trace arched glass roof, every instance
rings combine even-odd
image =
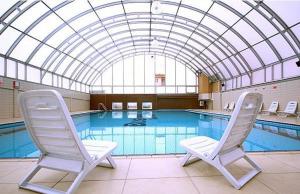
[[[40,73],[39,78],[41,84],[49,74],[67,79],[71,83],[75,82],[89,86],[93,86],[104,71],[117,62],[129,56],[142,53],[159,53],[179,61],[196,74],[200,72],[205,74],[213,80],[222,80],[228,89],[250,85],[299,75],[300,73],[295,64],[300,58],[300,13],[300,1],[254,1],[226,0],[222,1],[202,0],[161,0],[162,12],[158,14],[152,13],[151,8],[153,1],[147,0],[86,0],[64,1],[57,0],[31,1],[6,1],[2,0],[0,8],[1,21],[0,28],[0,57],[22,63],[27,67],[39,69]]]

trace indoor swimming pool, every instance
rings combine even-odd
[[[79,135],[81,139],[105,140],[109,140],[118,142],[118,146],[113,155],[144,155],[185,153],[179,144],[180,140],[196,136],[204,135],[219,140],[221,137],[228,123],[229,117],[220,115],[191,113],[186,111],[166,111],[126,111],[104,112],[82,114],[73,116],[74,121]],[[245,151],[287,151],[300,150],[300,126],[258,120],[244,144]],[[31,140],[26,130],[23,122],[0,125],[0,158],[22,158],[37,157],[39,152]]]

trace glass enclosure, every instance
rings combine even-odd
[[[227,90],[290,78],[300,75],[300,69],[296,64],[300,57],[300,13],[300,1],[256,1],[224,0],[220,1],[204,0],[161,0],[161,13],[156,13],[151,10],[152,0],[137,0],[117,1],[113,0],[67,1],[60,0],[26,1],[11,1],[1,1],[0,12],[1,19],[0,28],[0,75],[13,78],[85,92],[94,91],[104,91],[108,93],[183,93],[196,92],[197,81],[194,77],[203,72],[213,81],[220,80],[224,85],[223,90]],[[156,77],[165,75],[165,84],[158,86],[155,82]]]

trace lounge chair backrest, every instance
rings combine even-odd
[[[226,129],[218,145],[214,151],[210,156],[214,157],[218,154],[226,153],[238,147],[241,147],[242,144],[247,137],[251,130],[255,122],[257,114],[262,102],[262,95],[258,93],[254,93],[244,92],[239,98],[235,108],[230,119]]]
[[[284,113],[293,114],[295,114],[297,109],[297,105],[298,105],[297,101],[289,101],[284,111]]]
[[[223,109],[226,110],[228,109],[229,103],[225,103],[225,105]]]
[[[272,101],[272,102],[269,108],[268,112],[275,113],[277,112],[279,106],[279,102],[277,101]]]
[[[228,109],[230,110],[234,110],[235,104],[235,102],[231,102],[229,105]]]
[[[76,132],[74,124],[67,107],[61,95],[56,90],[32,90],[20,94],[19,101],[24,118],[24,121],[27,129],[33,140],[41,152],[42,156],[48,156],[56,158],[76,160],[82,161],[86,160],[91,163],[92,159],[84,147]]]

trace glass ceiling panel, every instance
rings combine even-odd
[[[296,26],[292,28],[292,30],[298,39],[300,39],[300,24],[296,25]]]
[[[208,10],[212,3],[212,1],[210,0],[201,0],[201,3],[199,3],[199,0],[182,0],[182,4],[184,4],[197,8],[201,10],[206,11]]]
[[[271,37],[269,36],[273,35],[278,32],[274,26],[264,17],[255,10],[252,10],[246,17],[266,35],[266,37]]]
[[[277,35],[271,38],[270,39],[271,42],[277,50],[283,59],[287,57],[291,56],[295,54],[291,47],[289,45],[282,36],[282,35],[278,34],[280,35]]]
[[[242,56],[245,58],[252,70],[256,69],[262,66],[262,65],[258,60],[257,58],[250,49],[246,49],[246,50],[241,52]]]
[[[124,5],[126,13],[135,12],[150,12],[150,4],[148,3],[125,3]]]
[[[260,56],[265,64],[269,64],[271,63],[279,60],[276,56],[272,50],[266,42],[261,42],[263,43],[258,44],[253,47],[255,49],[257,53],[260,53]]]
[[[206,16],[203,20],[202,23],[202,24],[207,26],[208,27],[212,29],[219,34],[223,34],[227,29],[226,27],[215,20]]]
[[[224,64],[218,63],[216,65],[223,74],[227,80],[228,79],[231,77],[229,73],[223,65]]]
[[[73,59],[70,57],[66,57],[62,62],[57,68],[56,73],[60,75],[62,75],[65,70],[68,66],[74,59]]]
[[[7,51],[11,46],[14,42],[21,34],[20,32],[10,27],[8,27],[0,36],[0,53],[5,54]]]
[[[92,47],[89,47],[85,49],[84,52],[85,53],[83,53],[79,56],[76,58],[82,61],[90,54],[95,51]]]
[[[53,36],[47,41],[47,43],[54,47],[58,47],[59,44],[63,42],[66,38],[67,37],[68,37],[75,33],[74,32],[70,27],[66,26],[60,30]]]
[[[240,64],[242,63],[240,62],[233,56],[229,58],[231,59],[230,60],[234,62],[236,65],[238,69],[241,73],[244,73],[245,71],[245,65],[244,64]]]
[[[206,46],[207,46],[211,43],[210,42],[202,37],[195,33],[193,35],[192,33],[191,39],[192,37],[195,41],[196,40],[202,44]]]
[[[222,51],[218,48],[213,44],[208,47],[213,53],[215,53],[221,60],[225,58],[227,57],[222,53],[224,52],[220,52]]]
[[[73,1],[70,3],[66,5],[60,9],[55,12],[65,20],[69,20],[70,19],[76,15],[80,14],[80,13],[90,9],[91,8],[88,3],[87,1],[77,0],[78,1]]]
[[[263,40],[261,36],[248,24],[244,21],[242,20],[237,23],[237,24],[233,26],[234,29],[248,41],[250,45],[252,45],[258,42]]]
[[[194,11],[193,10],[182,7],[180,7],[178,13],[178,15],[186,18],[190,18],[190,19],[195,21],[196,22],[200,22],[200,21],[203,17],[204,15],[202,13]]]
[[[111,6],[100,9],[99,9],[96,11],[100,18],[101,19],[102,19],[115,15],[120,14],[124,14],[124,12],[123,8],[121,4],[116,5],[112,6]]]
[[[70,52],[70,55],[74,57],[76,57],[80,52],[89,47],[89,44],[84,41],[85,42],[81,42],[83,43],[79,45],[81,46],[76,46],[76,48]],[[72,45],[73,49],[75,45]]]
[[[300,13],[299,15],[300,6],[299,1],[288,1],[288,3],[285,1],[265,1],[264,3],[266,4],[287,23],[288,26],[290,26],[300,21]]]
[[[16,59],[18,59],[22,61],[26,61],[26,60],[29,56],[31,53],[40,42],[28,36],[25,36],[22,40],[13,51],[10,56]]]
[[[85,15],[81,17],[70,23],[71,26],[76,30],[77,30],[77,31],[86,26],[89,24],[93,23],[97,21],[99,21],[99,20],[94,12],[92,12],[90,13]]]
[[[236,68],[229,59],[226,59],[222,62],[226,65],[227,69],[229,69],[232,75],[235,76],[239,75],[238,70],[237,72]]]
[[[32,22],[36,20],[42,15],[48,11],[50,10],[43,4],[39,2],[33,6],[19,17],[12,23],[12,27],[13,26],[23,31],[32,24]],[[2,7],[2,4],[1,5]]]
[[[251,10],[251,7],[247,5],[247,4],[240,0],[222,0],[222,2],[223,2],[230,6],[241,13],[241,14],[245,15],[247,12]]]
[[[29,63],[36,66],[41,67],[46,58],[54,51],[54,49],[46,45],[43,45],[34,56],[30,62],[29,60]]]
[[[17,0],[8,0],[10,1],[5,0],[1,0],[1,4],[0,15],[1,16],[12,6],[19,1]]]
[[[166,6],[163,4],[161,4],[165,6],[164,9],[163,8],[163,13],[165,13],[175,15],[177,11],[178,7],[179,6],[172,5],[168,5]]]
[[[222,20],[226,23],[231,26],[232,25],[237,21],[238,21],[239,17],[235,14],[229,10],[220,5],[215,3],[209,11],[210,14],[215,16]]]
[[[38,25],[33,28],[33,29],[28,33],[34,37],[39,38],[37,39],[42,40],[55,29],[60,25],[63,24],[63,21],[53,13],[41,21]]]
[[[207,58],[211,60],[215,63],[219,60],[212,54],[212,53],[207,50],[206,50],[203,52],[204,56],[205,54]]]
[[[236,34],[235,34],[231,31],[227,31],[223,36],[226,40],[232,44],[238,51],[240,51],[248,47],[247,46]]]

